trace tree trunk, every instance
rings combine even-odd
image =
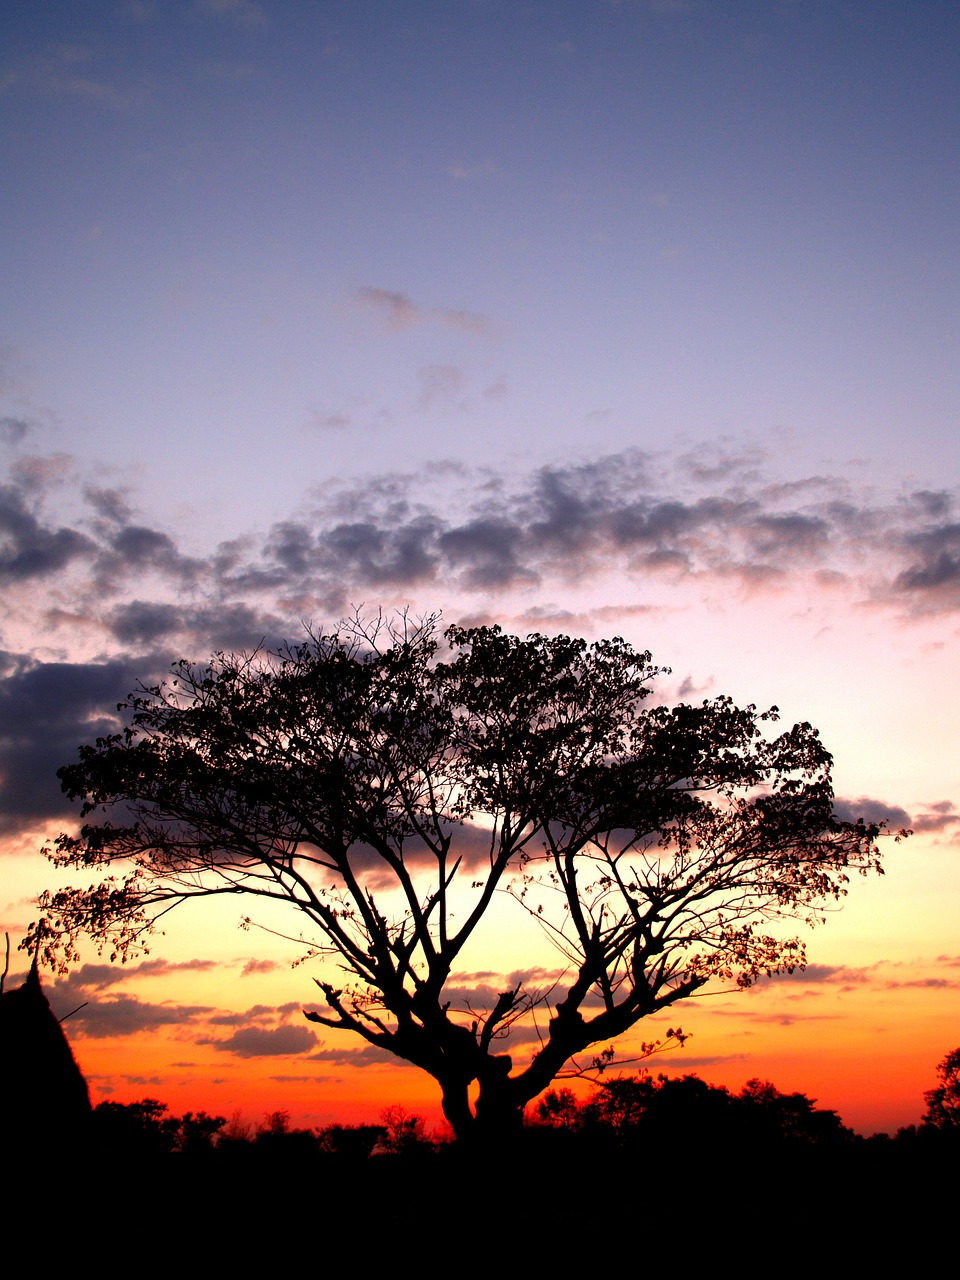
[[[451,1128],[458,1143],[468,1142],[475,1125],[475,1119],[470,1107],[468,1095],[468,1084],[460,1080],[451,1082],[441,1080],[442,1098],[442,1109],[445,1117]]]
[[[512,1062],[508,1056],[498,1056],[487,1059],[477,1079],[480,1087],[475,1107],[471,1109],[468,1097],[468,1084],[461,1082],[441,1082],[444,1114],[460,1147],[479,1153],[499,1151],[518,1142],[522,1133],[525,1100],[521,1101],[509,1077]]]

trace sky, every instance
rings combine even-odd
[[[960,779],[958,313],[960,262],[960,16],[952,3],[875,0],[411,0],[403,5],[364,0],[7,1],[0,15],[0,219],[0,917],[15,944],[52,875],[38,849],[77,818],[60,793],[55,770],[116,722],[116,703],[141,680],[161,679],[174,659],[276,644],[360,610],[442,611],[444,620],[597,637],[619,633],[672,669],[659,690],[668,701],[727,694],[817,725],[834,756],[839,811],[914,829],[910,841],[882,840],[887,875],[853,885],[846,905],[808,938],[809,969],[745,994],[716,990],[674,1012],[692,1039],[657,1062],[737,1088],[754,1075],[806,1092],[865,1132],[916,1122],[960,1015]],[[198,909],[173,922],[147,959],[121,970],[95,954],[48,990],[65,1023],[96,1098],[160,1097],[172,1107],[252,1117],[283,1107],[305,1124],[372,1118],[394,1102],[435,1115],[432,1081],[304,1022],[313,975],[267,932],[237,930],[237,912]],[[474,989],[558,963],[511,921],[500,918],[461,985]]]

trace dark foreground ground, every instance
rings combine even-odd
[[[960,1217],[958,1134],[924,1129],[868,1140],[841,1129],[828,1136],[774,1135],[704,1121],[624,1130],[531,1126],[509,1147],[469,1152],[452,1143],[433,1144],[414,1125],[405,1144],[403,1126],[385,1141],[370,1129],[291,1132],[280,1123],[245,1138],[223,1137],[163,1151],[151,1138],[157,1132],[102,1120],[78,1147],[6,1151],[4,1209],[8,1230],[27,1227],[20,1205],[42,1210],[31,1243],[41,1252],[55,1245],[59,1256],[98,1257],[109,1270],[145,1267],[148,1273],[230,1267],[243,1273],[345,1270],[376,1275],[526,1273],[530,1268],[603,1275],[696,1270],[835,1273],[848,1267],[933,1264],[953,1274]]]

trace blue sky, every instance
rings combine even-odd
[[[537,461],[721,437],[752,438],[815,468],[866,458],[885,476],[907,467],[929,483],[955,460],[957,237],[956,10],[943,4],[603,4],[8,5],[3,81],[6,250],[3,291],[11,416],[49,420],[49,445],[120,467],[136,460],[147,492],[218,511],[259,472],[261,513],[285,511],[304,480],[440,459]]]
[[[109,721],[116,698],[175,658],[277,639],[361,605],[445,610],[446,617],[626,635],[675,668],[674,695],[734,694],[818,723],[836,754],[842,793],[925,830],[935,861],[949,854],[960,790],[954,743],[960,567],[958,384],[960,21],[955,4],[830,0],[639,0],[287,3],[220,0],[8,3],[0,16],[0,213],[4,228],[0,274],[0,651],[0,800],[10,866],[65,817],[53,770]],[[908,867],[901,892],[918,895],[912,934],[874,948],[935,966],[955,945],[954,887]],[[928,1015],[921,1051],[946,1050],[953,1004]],[[22,861],[5,913],[21,929],[32,863]],[[857,932],[836,944],[866,965]]]

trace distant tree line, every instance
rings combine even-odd
[[[692,1159],[721,1153],[727,1162],[777,1154],[810,1159],[843,1153],[952,1148],[960,1141],[960,1048],[947,1055],[938,1066],[939,1085],[924,1094],[928,1109],[919,1125],[865,1139],[843,1124],[835,1111],[819,1107],[803,1092],[784,1093],[770,1082],[752,1078],[738,1093],[707,1083],[694,1074],[672,1077],[643,1071],[634,1076],[600,1079],[590,1096],[580,1099],[567,1087],[549,1090],[528,1113],[521,1145],[529,1155],[567,1156],[575,1162],[591,1153],[615,1160],[616,1155]],[[177,1156],[189,1159],[246,1162],[258,1160],[367,1162],[378,1158],[441,1158],[453,1147],[448,1135],[431,1135],[423,1118],[395,1105],[383,1111],[377,1124],[348,1125],[334,1124],[312,1129],[292,1126],[286,1110],[270,1112],[258,1126],[201,1111],[175,1116],[158,1100],[146,1099],[130,1103],[102,1101],[93,1112],[93,1144],[103,1155],[144,1160]]]
[[[278,1110],[267,1114],[257,1127],[243,1121],[237,1113],[231,1120],[221,1115],[188,1112],[179,1117],[170,1113],[166,1104],[154,1099],[144,1099],[130,1103],[103,1101],[93,1111],[92,1143],[103,1155],[149,1159],[177,1156],[208,1159],[216,1155],[220,1161],[261,1157],[307,1158],[342,1157],[365,1160],[375,1155],[396,1156],[417,1152],[433,1152],[439,1143],[428,1134],[424,1120],[397,1105],[383,1110],[378,1124],[345,1125],[335,1124],[313,1129],[292,1127],[288,1111]]]

